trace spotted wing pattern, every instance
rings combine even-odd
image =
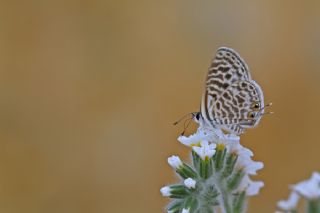
[[[202,98],[201,109],[201,114],[205,121],[210,124],[215,128],[219,128],[238,135],[243,133],[245,128],[250,128],[256,125],[259,121],[263,112],[263,94],[259,85],[254,81],[251,78],[248,67],[242,58],[233,49],[223,47],[218,49],[216,54],[209,69],[206,81],[205,91]]]
[[[260,86],[254,81],[241,80],[234,83],[225,90],[218,98],[215,104],[211,109],[212,115],[211,119],[222,129],[236,134],[241,134],[244,132],[244,128],[250,128],[255,126],[259,121],[264,110],[260,107],[264,105],[263,96]]]
[[[213,99],[214,102],[222,91],[223,91],[236,81],[243,80],[247,80],[251,79],[248,67],[242,58],[234,50],[224,47],[220,47],[217,51],[215,56],[212,61],[207,74],[206,85],[206,89],[208,93]]]

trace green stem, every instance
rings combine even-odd
[[[240,194],[236,195],[235,196],[233,200],[233,212],[236,213],[242,213],[243,211],[246,199],[246,195],[245,191],[241,192]]]
[[[318,200],[309,200],[307,206],[307,212],[310,213],[319,213],[320,211],[320,200],[316,199]]]
[[[232,211],[231,207],[228,193],[224,190],[221,190],[222,197],[225,210],[226,213],[232,213]]]

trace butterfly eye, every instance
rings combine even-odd
[[[251,119],[255,118],[255,113],[253,112],[249,112],[248,115],[249,118]]]
[[[258,102],[254,102],[251,106],[252,109],[256,111],[258,111],[260,108],[260,104]]]

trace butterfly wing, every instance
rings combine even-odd
[[[240,80],[230,85],[227,89],[223,91],[217,99],[216,104],[209,109],[212,113],[214,123],[222,129],[238,135],[243,133],[245,128],[252,128],[258,124],[264,111],[263,107],[264,105],[263,95],[262,91],[260,87],[255,81],[251,80]]]
[[[244,60],[240,56],[237,52],[230,48],[222,47],[217,50],[215,57],[213,59],[208,71],[206,80],[205,89],[202,97],[201,108],[201,114],[205,121],[213,121],[214,115],[212,109],[216,102],[219,96],[231,85],[235,82],[243,80],[250,80],[251,78],[248,67]],[[212,125],[215,125],[211,122],[208,122]]]

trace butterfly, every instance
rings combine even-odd
[[[257,126],[262,116],[267,113],[264,112],[265,108],[271,104],[264,105],[264,98],[262,89],[251,77],[248,66],[236,51],[230,48],[224,47],[220,47],[217,51],[209,67],[205,83],[205,88],[202,97],[200,112],[191,113],[194,120],[204,126],[222,130],[224,132],[240,135],[244,133],[245,129],[252,128]]]

